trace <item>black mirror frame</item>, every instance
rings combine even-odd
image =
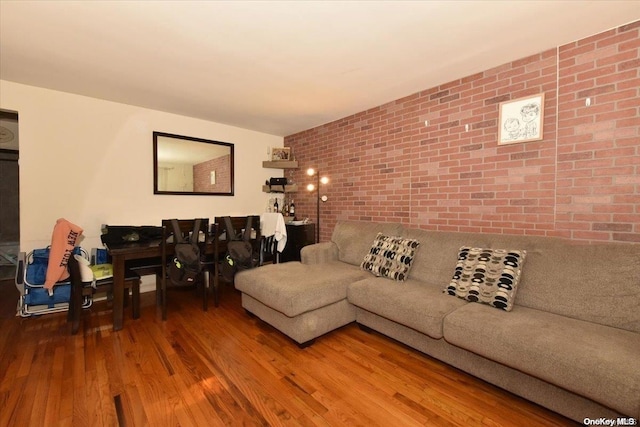
[[[234,144],[230,143],[180,135],[154,131],[153,134],[153,148],[154,194],[163,195],[193,195],[226,196],[234,196]],[[225,146],[229,148],[230,152],[230,192],[206,192],[184,191],[166,191],[158,189],[158,137],[172,138],[177,139],[210,144]]]

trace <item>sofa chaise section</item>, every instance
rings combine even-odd
[[[347,300],[347,286],[370,275],[360,269],[360,263],[369,249],[378,232],[382,230],[386,232],[398,234],[402,228],[399,224],[348,223],[334,229],[331,242],[304,247],[301,256],[303,262],[292,262],[270,265],[238,273],[235,278],[235,288],[242,292],[242,306],[250,313],[270,324],[294,340],[302,347],[311,344],[316,337],[355,321],[355,308]]]
[[[286,334],[300,345],[305,346],[312,343],[314,338],[352,322],[355,320],[355,310],[347,301],[347,288],[349,284],[364,277],[365,273],[354,267],[340,262],[335,261],[330,263],[307,265],[297,262],[267,265],[258,269],[247,270],[236,274],[235,287],[242,292],[242,302],[243,308]]]

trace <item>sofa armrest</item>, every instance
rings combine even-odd
[[[318,243],[306,246],[301,249],[301,262],[304,264],[318,264],[338,260],[338,247],[332,242],[325,242],[321,243]]]

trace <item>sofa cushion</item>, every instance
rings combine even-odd
[[[395,236],[400,235],[402,228],[401,224],[391,223],[357,222],[358,221],[339,221],[335,227],[332,236],[331,241],[335,243],[338,249],[338,259],[346,263],[356,266],[360,266],[364,257],[370,250],[371,244],[379,232],[389,235]]]
[[[509,313],[480,304],[467,304],[444,318],[444,339],[450,343],[578,394],[629,415],[637,414],[640,398],[640,334],[566,317],[517,305]]]
[[[382,233],[378,233],[369,252],[362,261],[361,268],[379,277],[384,277],[399,281],[405,281],[414,259],[415,253],[421,243],[416,240],[398,237],[388,236]]]
[[[369,274],[356,267],[336,261],[330,263],[306,265],[299,262],[290,262],[279,264],[271,264],[237,273],[234,282],[237,289],[271,308],[291,317],[319,308],[346,298],[348,284],[366,277]]]
[[[461,247],[458,255],[458,259],[451,282],[445,289],[444,292],[470,301],[484,303],[508,311],[512,309],[525,257],[527,251],[467,247]]]
[[[403,325],[412,328],[433,338],[438,339],[443,337],[442,326],[444,316],[456,309],[467,304],[464,300],[450,297],[442,293],[441,287],[427,285],[421,282],[411,279],[404,282],[397,282],[382,278],[371,277],[352,283],[348,289],[348,301],[356,306]]]

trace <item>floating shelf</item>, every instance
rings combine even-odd
[[[263,185],[262,187],[262,191],[268,193],[288,193],[297,192],[297,184],[291,184],[293,185],[288,185],[284,186],[284,191],[281,190],[283,190],[283,186],[273,186]]]
[[[263,161],[262,166],[263,164],[263,168],[286,169],[293,169],[298,168],[298,162],[296,161]]]

